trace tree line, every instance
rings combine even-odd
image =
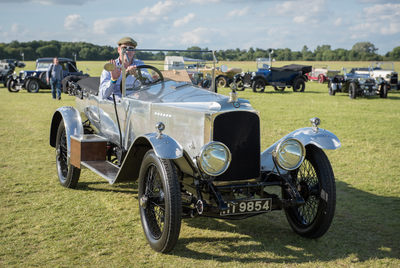
[[[318,46],[312,52],[305,44],[301,51],[293,51],[289,48],[265,49],[257,48],[216,50],[215,54],[218,60],[241,61],[253,61],[257,58],[268,58],[270,54],[276,61],[295,61],[297,60],[310,61],[380,61],[385,60],[400,61],[400,46],[396,47],[391,51],[384,55],[380,55],[375,52],[379,49],[375,45],[369,42],[358,42],[349,50],[341,48],[332,49],[330,45],[324,45]],[[52,57],[56,56],[70,58],[80,60],[108,60],[117,57],[117,48],[109,46],[101,46],[84,42],[40,41],[21,42],[15,41],[8,43],[0,43],[0,59],[10,58],[28,60],[35,60],[41,57]],[[161,52],[156,53],[148,52],[136,52],[137,58],[144,60],[163,60],[166,55],[178,55],[178,53],[170,52],[165,54]],[[188,52],[179,55],[197,59],[212,60],[212,55],[208,53]],[[208,48],[202,48],[195,46],[191,46],[187,50],[208,50]]]

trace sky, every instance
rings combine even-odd
[[[400,45],[400,0],[248,0],[146,0],[106,0],[0,0],[0,43],[8,43],[14,40],[21,42],[36,40],[82,41],[100,45],[117,46],[116,42],[122,37],[130,36],[138,42],[138,48],[175,49],[184,49],[193,46],[215,50],[225,49],[274,48],[289,48],[294,51],[301,51],[305,44],[311,51],[320,45],[331,45],[332,49],[340,48],[351,49],[355,43],[369,41],[378,49],[377,53],[383,55]]]

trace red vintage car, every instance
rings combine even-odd
[[[306,74],[309,80],[318,81],[319,83],[323,83],[328,81],[329,79],[329,77],[333,77],[333,76],[338,74],[341,71],[329,70],[327,66],[322,66],[320,67],[313,67],[311,72]]]

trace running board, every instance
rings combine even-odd
[[[82,165],[91,170],[102,177],[109,181],[110,184],[114,184],[113,183],[118,173],[119,169],[119,167],[107,161],[82,161],[81,164]]]

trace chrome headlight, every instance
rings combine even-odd
[[[197,159],[198,164],[201,170],[205,173],[211,176],[216,176],[220,175],[225,172],[228,168],[231,161],[231,154],[227,146],[220,142],[213,141],[203,146]]]
[[[275,148],[272,154],[277,165],[281,168],[287,170],[293,170],[298,168],[302,163],[305,157],[305,147],[301,142],[296,139],[289,138],[280,142]]]

